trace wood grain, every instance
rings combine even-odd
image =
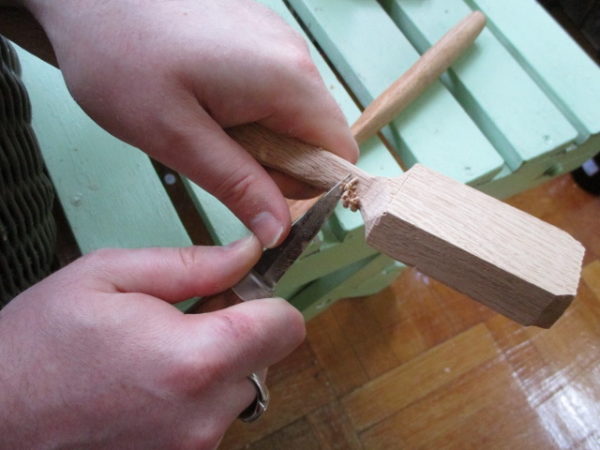
[[[379,182],[380,189],[373,184],[363,197],[363,202],[370,202],[361,211],[365,220],[367,242],[373,247],[436,278],[522,324],[548,327],[558,319],[577,292],[584,249],[576,240],[561,230],[513,208],[508,205],[417,164],[395,183]]]
[[[397,260],[411,265],[514,320],[525,325],[551,326],[567,308],[577,291],[584,249],[578,242],[565,232],[493,198],[418,164],[396,179],[373,177],[332,153],[274,133],[257,125],[232,128],[229,133],[260,162],[323,189],[328,188],[350,174],[358,180],[358,195],[361,213],[365,223],[366,242],[372,247]]]
[[[407,363],[397,367],[354,391],[342,399],[344,406],[354,427],[363,430],[388,417],[397,410],[418,400],[447,383],[459,377],[463,374],[497,356],[498,351],[490,334],[484,326],[479,325],[416,357]],[[471,348],[467,355],[456,352],[456,348],[464,348],[465,344]],[[424,367],[428,367],[428,374],[426,378],[419,376]]]

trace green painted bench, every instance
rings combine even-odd
[[[261,0],[312,41],[311,50],[324,80],[351,124],[361,113],[353,98],[364,106],[391,84],[432,44],[472,9],[481,9],[488,18],[488,25],[469,52],[381,133],[406,168],[418,162],[502,199],[576,168],[600,149],[600,70],[534,0],[343,0]],[[50,173],[81,253],[104,247],[186,246],[192,243],[161,180],[147,156],[103,132],[72,102],[59,72],[19,48],[24,80],[33,104],[33,123]],[[359,215],[339,207],[316,239],[280,283],[279,293],[302,311],[308,319],[340,298],[370,295],[389,285],[405,266],[367,247],[363,239],[363,225]],[[190,181],[183,180],[193,202],[216,244],[225,244],[247,233],[243,226],[222,204]],[[395,158],[378,137],[363,144],[359,166],[374,175],[395,176],[402,171]]]

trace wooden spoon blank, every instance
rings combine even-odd
[[[352,126],[353,135],[359,144],[365,141],[393,119],[415,99],[453,63],[473,42],[485,26],[486,20],[484,14],[475,10],[449,31],[426,52],[420,57],[416,63],[371,103],[363,112],[360,117]]]
[[[357,180],[356,196],[365,225],[367,243],[384,254],[411,265],[521,324],[549,327],[558,319],[574,297],[578,287],[584,250],[581,244],[561,230],[474,189],[417,164],[398,178],[373,177],[332,153],[271,132],[257,125],[249,125],[228,130],[229,134],[263,164],[325,190],[350,174]],[[482,13],[475,12],[462,21],[421,57],[411,69],[367,107],[352,129],[358,141],[364,140],[385,125],[442,73],[461,52],[471,44],[486,22]]]
[[[565,232],[502,202],[418,164],[397,178],[373,177],[332,153],[272,132],[258,125],[247,125],[228,130],[230,135],[264,165],[278,170],[319,188],[327,189],[350,174],[357,180],[357,196],[366,228],[366,240],[369,245],[388,256],[414,266],[424,273],[445,283],[521,324],[549,327],[558,319],[576,294],[584,250],[582,245]]]

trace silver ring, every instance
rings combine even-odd
[[[254,400],[238,417],[242,422],[252,422],[258,419],[268,408],[270,396],[267,388],[260,379],[260,377],[255,373],[251,373],[247,378],[252,382],[256,390],[256,397]]]

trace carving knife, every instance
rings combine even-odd
[[[273,297],[277,283],[315,237],[333,211],[344,192],[349,177],[338,182],[325,194],[301,217],[292,226],[290,232],[282,244],[275,248],[264,251],[259,261],[244,278],[229,290],[200,300],[185,312],[190,313],[208,312],[248,300]]]

